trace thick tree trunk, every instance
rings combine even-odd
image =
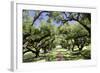
[[[46,51],[48,50],[44,49],[44,54],[48,52]]]
[[[80,50],[78,51],[82,51],[82,47],[78,49]]]
[[[72,51],[74,51],[74,47],[73,45]]]
[[[38,50],[34,53],[36,54],[35,58],[39,57],[39,52],[41,51]]]
[[[82,45],[78,47],[80,52],[81,50],[82,52],[83,46],[83,45]]]

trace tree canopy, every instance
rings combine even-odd
[[[89,13],[74,12],[56,11],[49,11],[31,10],[23,10],[23,15],[22,13],[23,19],[23,56],[28,52],[32,52],[34,55],[32,59],[34,61],[42,56],[45,55],[45,57],[42,57],[49,61],[50,60],[49,57],[51,58],[50,54],[56,47],[60,45],[62,47],[59,49],[63,48],[67,51],[63,54],[66,55],[69,50],[71,53],[70,52],[71,58],[73,54],[79,54],[78,56],[82,55],[81,56],[87,59],[89,59],[91,58],[90,53],[90,51],[88,51],[88,55],[83,55],[87,53],[82,53],[91,49],[86,48],[86,50],[84,51],[84,48],[91,45],[91,14]],[[70,57],[65,57],[64,61],[65,60],[66,60]],[[27,61],[25,60],[23,59],[23,61]],[[60,53],[59,53],[60,55],[62,54]]]

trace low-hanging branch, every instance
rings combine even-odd
[[[76,19],[73,17],[66,16],[68,15],[64,12],[63,12],[67,19],[61,20],[64,22],[72,21],[72,20],[77,22],[81,25],[88,31],[90,37],[91,35],[91,30],[88,26],[84,25],[85,24],[80,21],[79,20],[79,15],[80,15],[79,13]],[[71,14],[70,13],[70,15],[71,15]]]
[[[36,52],[28,47],[26,47],[27,50],[22,53],[24,54],[30,51],[33,53],[37,53]]]

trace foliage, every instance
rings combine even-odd
[[[86,59],[90,59],[91,57],[91,52],[90,47],[87,47],[86,46],[90,46],[91,44],[91,26],[90,28],[91,20],[91,15],[88,13],[84,13],[66,12],[48,11],[33,11],[34,15],[32,20],[32,18],[29,14],[29,11],[25,10],[23,12],[23,58],[23,62],[31,62],[38,61],[42,59],[46,61],[52,61],[73,60]],[[55,47],[57,46],[61,46],[62,47],[58,49],[61,51],[56,51],[59,50]],[[29,59],[30,55],[31,53],[31,59]],[[85,47],[87,48],[84,51],[84,47]],[[29,52],[32,52],[28,54],[25,54]],[[61,50],[65,49],[64,50],[64,51]],[[60,59],[58,58],[59,56],[60,58]]]

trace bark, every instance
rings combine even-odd
[[[34,19],[32,23],[32,26],[38,18],[39,18],[42,13],[47,12],[49,11],[42,11],[35,17],[34,18]]]
[[[25,54],[27,52],[31,51],[33,53],[37,53],[31,49],[27,47],[28,50],[22,53]]]
[[[64,12],[63,12],[65,15],[67,19],[61,20],[64,22],[72,21],[72,20],[76,21],[81,25],[88,31],[89,35],[90,38],[91,34],[91,30],[88,26],[84,25],[85,24],[80,21],[79,20],[79,15],[81,14],[78,14],[77,19],[68,17],[66,13]],[[91,21],[90,18],[89,20]]]
[[[41,51],[37,50],[36,50],[35,54],[36,54],[35,58],[39,57],[39,52]]]

